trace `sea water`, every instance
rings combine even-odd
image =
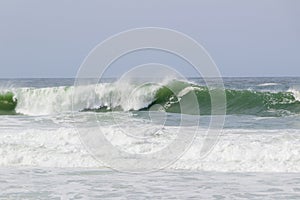
[[[92,127],[101,126],[106,136],[114,146],[133,154],[148,153],[166,146],[180,126],[179,98],[177,99],[161,85],[177,84],[180,91],[191,87],[195,89],[200,111],[199,130],[205,129],[209,126],[210,112],[209,94],[203,80],[190,78],[188,83],[177,80],[169,80],[159,85],[148,85],[135,92],[133,96],[128,95],[133,86],[131,83],[121,84],[110,79],[91,87],[95,95],[90,95],[88,86],[81,89],[81,98],[74,99],[74,79],[0,79],[0,86],[0,158],[0,199],[101,199],[106,198],[127,199],[183,199],[188,198],[201,199],[300,199],[300,78],[224,78],[227,100],[227,113],[222,133],[212,151],[205,157],[200,156],[202,136],[196,137],[191,146],[178,160],[160,170],[150,173],[137,174],[120,172],[110,168],[90,153],[80,138],[78,130],[87,131]],[[141,133],[152,136],[155,130],[161,130],[155,137],[154,143],[138,143],[132,140],[124,139],[120,131],[120,127],[134,135]],[[149,120],[148,111],[161,113],[161,109],[155,110],[149,106],[155,103],[162,106],[168,119],[162,128],[159,121]],[[179,130],[188,134],[194,134],[192,125],[187,124]],[[195,113],[186,113],[192,123],[195,118]]]

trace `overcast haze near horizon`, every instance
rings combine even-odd
[[[233,0],[185,1],[167,0],[163,1],[155,0],[141,2],[137,0],[117,1],[79,1],[63,0],[45,1],[29,0],[25,1],[8,0],[0,2],[0,65],[1,71],[0,78],[10,78],[75,77],[77,71],[84,58],[96,45],[110,36],[128,29],[153,26],[173,29],[184,33],[192,37],[205,47],[216,63],[223,76],[300,76],[300,1],[294,0],[265,0],[247,1]],[[118,73],[118,66],[107,76],[113,76]],[[187,70],[185,74],[189,76],[194,72]]]

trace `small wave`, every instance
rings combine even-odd
[[[277,83],[262,83],[264,84],[259,84],[256,86],[263,87],[268,86],[272,86],[281,85]]]

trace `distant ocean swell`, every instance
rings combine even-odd
[[[209,91],[207,87],[177,80],[173,80],[161,85],[147,84],[137,88],[134,84],[105,83],[77,88],[81,95],[75,99],[72,99],[74,90],[73,86],[66,86],[42,88],[18,88],[0,91],[0,114],[10,115],[13,114],[36,115],[45,115],[72,111],[72,106],[77,111],[92,111],[99,112],[120,111],[149,110],[154,104],[159,104],[163,107],[165,111],[173,113],[180,113],[180,102],[186,98],[190,98],[188,94],[195,93],[198,102],[201,115],[210,115],[211,104]],[[299,91],[295,90],[290,90],[282,92],[274,91],[264,91],[244,90],[226,89],[227,111],[227,115],[235,114],[265,116],[283,116],[287,115],[300,114],[300,98]],[[185,114],[194,114],[192,109]]]

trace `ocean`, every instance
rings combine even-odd
[[[137,87],[134,82],[120,83],[112,79],[106,79],[96,85],[74,88],[74,79],[0,79],[0,199],[175,199],[300,199],[300,77],[255,77],[231,78],[223,78],[226,97],[226,112],[224,124],[216,142],[205,156],[201,155],[205,133],[210,127],[212,101],[204,80],[191,78],[187,81],[170,79],[162,81],[158,84],[145,84],[141,87]],[[147,155],[167,149],[171,141],[175,141],[178,134],[193,139],[187,149],[172,146],[163,156],[149,161]],[[88,139],[90,131],[101,128],[101,134],[107,139],[101,140],[94,137]],[[181,105],[182,101],[188,102],[191,92],[195,97],[198,107],[188,103]],[[127,154],[117,154],[109,148],[114,148]],[[78,95],[74,97],[75,88]],[[111,145],[108,149],[107,140]],[[185,123],[181,123],[184,117]]]

